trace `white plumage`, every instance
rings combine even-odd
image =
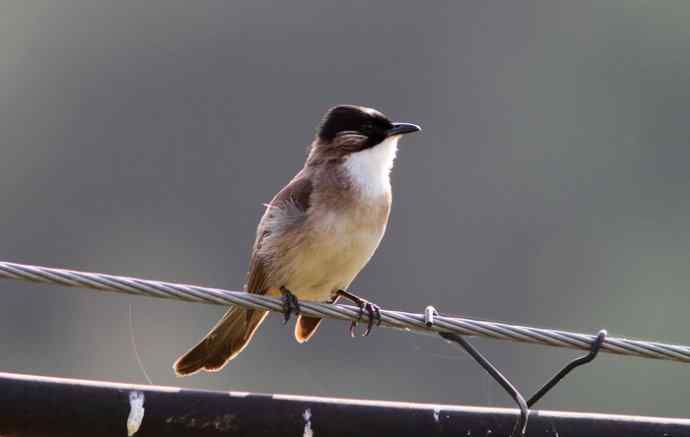
[[[400,136],[391,136],[376,146],[351,154],[343,165],[363,197],[375,198],[386,194],[391,191],[390,180],[390,174],[397,152],[397,146]]]

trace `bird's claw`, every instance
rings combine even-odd
[[[356,337],[355,329],[358,322],[362,320],[364,313],[365,309],[366,309],[368,317],[367,327],[362,336],[367,336],[370,334],[375,320],[378,327],[381,323],[381,314],[379,306],[363,299],[362,299],[358,302],[359,310],[358,319],[351,322],[350,329],[350,334],[352,338]]]
[[[284,315],[283,325],[287,324],[290,319],[292,314],[300,314],[300,308],[298,299],[291,291],[282,286],[280,290],[282,294],[281,298],[283,306],[283,317]]]

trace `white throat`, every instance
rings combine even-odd
[[[391,188],[389,175],[393,165],[396,155],[399,136],[393,136],[386,139],[382,142],[368,149],[353,153],[345,161],[344,165],[355,186],[364,197],[379,197],[389,192]]]

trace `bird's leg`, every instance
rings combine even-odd
[[[357,322],[362,319],[365,308],[369,316],[368,317],[367,329],[362,336],[368,336],[370,333],[376,319],[376,326],[381,325],[381,315],[379,306],[370,302],[369,301],[351,293],[345,290],[340,289],[336,291],[336,295],[350,300],[359,306],[359,316],[357,321],[353,320],[350,326],[350,335],[355,338],[355,329]]]
[[[298,314],[300,313],[300,308],[298,299],[290,290],[283,286],[280,290],[282,294],[281,298],[283,305],[283,310],[284,320],[283,324],[287,324],[290,318],[293,313]]]

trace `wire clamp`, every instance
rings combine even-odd
[[[435,322],[435,317],[439,315],[438,314],[437,310],[432,306],[430,305],[425,308],[424,313],[424,319],[425,325],[429,328],[433,326]]]

